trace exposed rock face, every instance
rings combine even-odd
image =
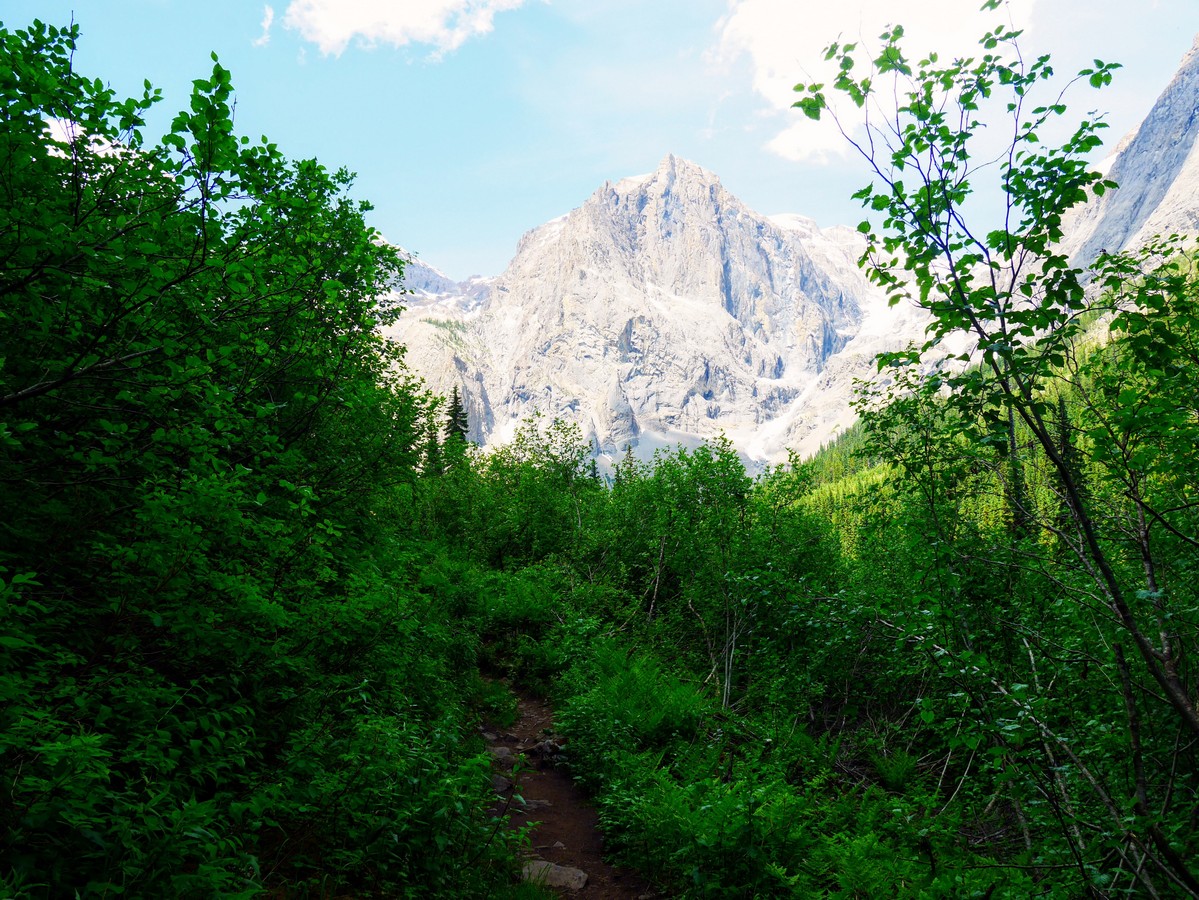
[[[1138,247],[1157,234],[1199,231],[1199,120],[1199,36],[1183,59],[1179,69],[1142,124],[1122,140],[1103,166],[1119,188],[1089,202],[1068,219],[1066,246],[1077,264],[1090,264],[1102,249],[1112,252]]]
[[[409,347],[409,364],[441,393],[460,385],[475,442],[502,441],[533,410],[577,422],[598,452],[615,456],[629,443],[646,455],[663,443],[692,443],[725,431],[751,458],[777,458],[789,445],[812,451],[850,420],[847,404],[850,381],[881,347],[852,346],[867,315],[888,317],[883,301],[855,263],[863,248],[861,237],[847,227],[822,230],[800,216],[764,218],[729,194],[714,175],[687,161],[668,155],[653,174],[606,184],[577,209],[526,234],[505,274],[468,292],[421,264],[409,268],[405,285],[416,291],[395,332]],[[895,344],[896,329],[886,326],[875,334]]]
[[[444,396],[459,386],[475,443],[502,443],[534,411],[576,422],[600,456],[618,457],[628,443],[646,458],[659,446],[700,441],[724,432],[749,461],[776,462],[790,449],[807,456],[852,422],[853,381],[875,375],[874,355],[923,338],[927,316],[909,307],[890,308],[855,263],[863,248],[861,236],[847,228],[820,229],[802,216],[762,217],[727,192],[714,175],[687,161],[668,155],[652,174],[605,184],[579,208],[526,234],[503,275],[459,284],[417,261],[406,270],[407,310],[393,331],[408,347],[409,365]],[[1119,188],[1070,213],[1064,246],[1081,265],[1091,262],[1099,251],[1136,247],[1156,233],[1199,230],[1199,39],[1145,121],[1106,163]]]

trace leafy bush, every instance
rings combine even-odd
[[[216,63],[157,145],[143,139],[143,120],[158,92],[123,101],[72,63],[79,31],[36,24],[20,32],[0,28],[0,187],[5,197],[0,234],[0,418],[0,642],[0,892],[6,896],[252,897],[267,888],[487,895],[507,886],[515,860],[488,816],[486,759],[466,739],[474,724],[465,705],[478,644],[453,632],[452,565],[402,538],[409,530],[400,493],[419,490],[419,442],[434,402],[404,374],[398,350],[375,331],[398,312],[389,298],[400,260],[364,223],[365,206],[347,197],[350,177],[234,135],[229,72]],[[449,575],[421,584],[420,572],[439,567]]]
[[[707,703],[696,689],[667,674],[651,656],[626,649],[614,641],[599,639],[592,645],[589,657],[577,661],[564,678],[569,694],[558,714],[559,725],[571,736],[571,755],[580,757],[579,771],[587,777],[595,777],[604,771],[604,758],[619,751],[636,751],[665,747],[680,739],[690,741],[696,737]]]

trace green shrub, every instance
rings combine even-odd
[[[571,737],[571,755],[586,761],[580,768],[589,777],[602,772],[604,757],[617,747],[631,751],[665,747],[679,739],[694,740],[707,704],[699,691],[665,672],[657,662],[647,654],[626,650],[613,640],[597,639],[591,648],[591,656],[576,662],[564,678],[568,695],[558,712],[558,724]]]
[[[887,755],[879,753],[872,754],[871,760],[880,780],[888,790],[902,793],[916,775],[918,764],[917,758],[903,750],[897,750]]]

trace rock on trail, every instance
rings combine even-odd
[[[538,883],[565,896],[594,900],[649,900],[657,895],[638,875],[611,866],[602,857],[603,840],[598,828],[598,816],[583,792],[566,771],[555,764],[564,744],[554,731],[552,708],[543,700],[523,696],[518,699],[518,719],[510,729],[484,728],[483,733],[495,765],[493,783],[514,829],[530,826],[530,854],[521,867],[525,880]]]

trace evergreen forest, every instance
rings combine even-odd
[[[881,288],[932,313],[928,343],[879,360],[880,378],[861,389],[858,424],[810,461],[794,459],[753,478],[727,439],[620,462],[603,474],[575,426],[531,419],[509,444],[485,451],[470,444],[461,398],[431,395],[379,329],[400,314],[403,259],[367,226],[349,176],[235,131],[230,73],[216,61],[160,139],[145,135],[156,89],[125,99],[73,64],[78,28],[38,24],[0,34],[0,897],[103,898],[538,897],[541,889],[519,883],[521,834],[500,826],[479,722],[511,708],[506,682],[554,702],[571,774],[590,791],[611,856],[648,877],[662,897],[1170,898],[1199,896],[1199,278],[1192,245],[1175,236],[1077,268],[1058,250],[1066,210],[1114,186],[1088,166],[1103,120],[1071,118],[1054,85],[1049,59],[1024,60],[1009,30],[986,35],[974,60],[908,59],[897,27],[874,55],[833,44],[836,82],[798,86],[797,115],[833,117],[837,95],[865,112],[878,92],[898,99],[865,139],[844,124],[864,160],[866,264]],[[969,200],[983,178],[997,182],[1007,205],[1001,227],[973,230]],[[1000,162],[978,166],[973,142],[988,115],[1004,123],[1012,144]],[[1070,85],[1085,104],[1117,68],[1099,61]]]

